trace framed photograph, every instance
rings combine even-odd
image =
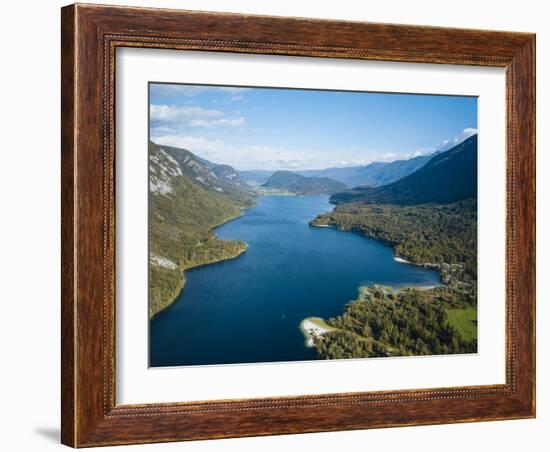
[[[77,447],[524,418],[535,417],[535,38],[534,34],[75,4],[62,8],[62,443]]]

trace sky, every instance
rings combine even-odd
[[[184,148],[203,158],[219,164],[228,164],[240,170],[264,169],[269,170],[295,170],[364,165],[374,161],[390,161],[409,158],[449,148],[477,132],[477,97],[471,97],[291,89],[224,87],[149,83],[150,139],[158,144]]]

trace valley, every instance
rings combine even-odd
[[[150,174],[149,255],[149,315],[151,319],[151,364],[161,366],[218,362],[250,362],[466,353],[477,351],[477,135],[447,150],[393,162],[375,162],[365,166],[296,171],[238,170],[230,166],[213,163],[183,149],[149,143]],[[260,329],[245,322],[259,314],[258,302],[261,306]],[[231,324],[229,338],[212,316]],[[195,343],[196,350],[181,350],[182,344]],[[267,345],[277,330],[278,344]],[[208,337],[216,337],[216,346]]]

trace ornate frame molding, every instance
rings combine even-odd
[[[62,442],[73,447],[367,428],[534,417],[535,413],[535,36],[531,34],[287,18],[84,5],[77,4],[62,8],[62,412]],[[506,67],[507,143],[506,306],[506,384],[500,385],[253,399],[121,406],[115,404],[115,94],[116,48],[137,47],[305,56]]]

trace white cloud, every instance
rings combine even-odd
[[[402,159],[405,157],[403,155],[395,154],[397,153],[387,152],[389,153],[385,153],[379,156],[378,161],[382,161],[386,162]]]
[[[170,97],[177,96],[192,97],[211,92],[214,93],[219,92],[237,95],[241,95],[249,90],[249,88],[233,87],[221,87],[211,86],[189,85],[164,84],[152,84],[150,88],[152,94],[161,97]]]
[[[321,150],[317,148],[298,148],[280,147],[265,145],[235,145],[227,143],[220,139],[210,139],[203,136],[175,133],[163,133],[152,130],[152,139],[157,143],[187,149],[201,157],[216,163],[228,164],[242,170],[251,169],[284,169],[295,170],[366,165],[372,162],[389,162],[397,160],[404,160],[419,156],[433,154],[441,146],[428,149],[419,149],[410,153],[396,152],[389,152],[383,153],[367,148],[325,149]],[[469,128],[463,130],[459,135],[445,142],[446,150],[476,133],[477,129]],[[209,121],[213,122],[219,120],[215,118]]]
[[[202,136],[197,136],[174,134],[157,135],[153,134],[152,139],[158,144],[183,148],[187,149],[201,157],[216,163],[222,163],[231,165],[239,169],[318,169],[339,166],[354,166],[367,164],[372,160],[358,159],[356,157],[365,156],[365,152],[357,152],[356,150],[338,149],[325,150],[321,152],[317,149],[295,149],[263,145],[232,145],[220,140],[212,140]]]
[[[150,117],[151,121],[168,122],[176,122],[183,121],[200,117],[220,117],[224,115],[223,112],[216,110],[210,110],[204,109],[198,106],[187,106],[165,105],[158,105],[152,104],[150,107]]]
[[[478,128],[465,128],[460,134],[453,138],[445,140],[436,147],[436,150],[441,151],[448,150],[455,146],[459,144],[468,138],[478,133]]]
[[[159,126],[155,126],[151,127],[151,133],[153,136],[174,134],[178,131],[173,127],[161,125]]]
[[[204,127],[227,126],[236,127],[245,125],[245,118],[241,116],[228,118],[224,112],[217,110],[205,109],[195,105],[186,105],[182,106],[170,105],[162,105],[152,104],[150,107],[150,117],[152,124],[152,130],[159,134],[169,133],[171,131],[175,132],[174,127],[181,128],[189,127],[193,128]]]
[[[165,145],[188,149],[193,152],[200,152],[208,154],[222,152],[226,149],[226,145],[220,140],[212,140],[199,136],[187,136],[172,134],[167,135],[152,136],[153,141],[160,145]]]
[[[408,159],[424,155],[429,155],[437,151],[445,151],[449,150],[455,146],[459,144],[468,138],[478,133],[478,129],[474,128],[464,128],[460,134],[451,139],[447,139],[442,142],[436,146],[432,148],[428,148],[418,149],[411,153],[404,154],[400,154],[397,159]]]
[[[245,124],[245,119],[242,117],[238,117],[240,118],[230,119],[226,118],[210,120],[204,119],[197,119],[190,121],[189,125],[192,127],[206,127],[221,126],[225,125],[230,126],[241,126]]]

